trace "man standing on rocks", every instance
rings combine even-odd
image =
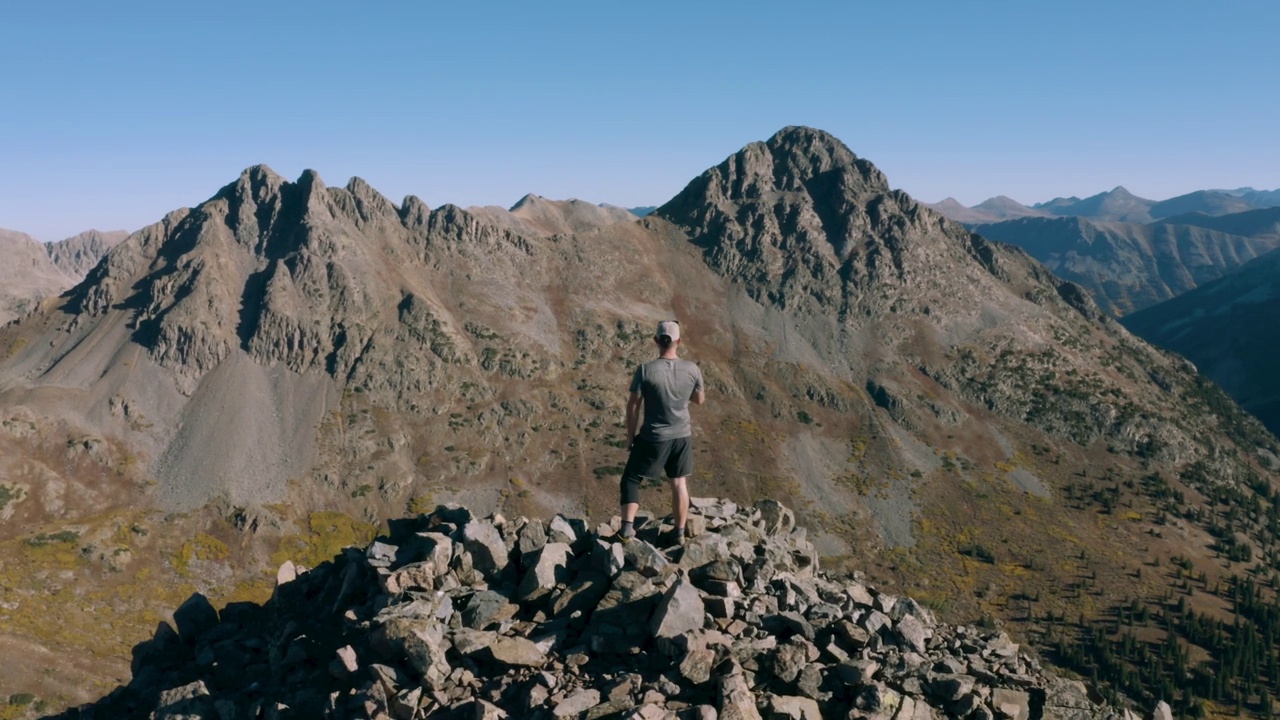
[[[681,543],[685,535],[689,503],[686,479],[693,471],[692,430],[688,403],[702,404],[706,398],[701,370],[695,363],[677,357],[681,338],[679,322],[671,320],[659,322],[654,340],[659,352],[658,358],[639,366],[633,376],[626,412],[627,434],[630,453],[621,481],[621,537],[625,543],[635,536],[634,522],[639,506],[639,487],[641,478],[656,478],[664,469],[670,483],[676,540]],[[641,407],[643,407],[643,425],[639,424]]]

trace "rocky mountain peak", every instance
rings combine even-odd
[[[895,596],[855,579],[838,579],[819,570],[816,550],[790,509],[771,499],[744,508],[727,499],[697,498],[690,518],[698,533],[682,546],[670,547],[653,526],[625,544],[619,540],[617,520],[593,528],[583,519],[482,516],[460,505],[440,506],[431,514],[391,522],[391,532],[361,550],[353,547],[311,571],[284,563],[272,599],[263,606],[232,602],[219,613],[204,595],[195,594],[174,612],[174,626],[162,621],[153,638],[134,647],[133,680],[93,705],[73,710],[61,717],[241,717],[271,707],[273,717],[471,717],[493,720],[516,717],[661,719],[679,716],[735,718],[856,718],[1015,717],[1080,717],[1137,720],[1132,710],[1091,700],[1086,685],[1050,673],[1005,633],[939,622],[930,609],[911,598]],[[234,658],[235,662],[203,662],[204,657]]]
[[[890,192],[884,175],[869,162],[859,159],[840,141],[826,132],[805,127],[787,127],[765,141],[752,143],[695,179],[678,195],[656,211],[657,215],[683,226],[698,226],[706,220],[705,211],[753,201],[766,201],[781,193],[860,195]]]

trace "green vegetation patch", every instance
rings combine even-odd
[[[308,533],[285,537],[272,557],[272,562],[278,565],[290,560],[308,567],[315,567],[334,558],[346,547],[367,545],[376,535],[377,527],[334,511],[312,512],[308,518]]]
[[[23,487],[16,485],[10,485],[0,484],[0,511],[2,511],[11,503],[21,502],[25,497],[25,491]]]
[[[79,532],[72,530],[63,530],[57,532],[45,534],[46,533],[39,534],[27,539],[27,544],[33,547],[41,547],[51,545],[59,545],[74,544],[79,540],[80,536]]]
[[[183,543],[174,557],[174,566],[179,575],[184,577],[190,573],[190,564],[194,561],[222,561],[229,558],[230,552],[226,544],[214,537],[205,533],[199,533],[193,538]]]

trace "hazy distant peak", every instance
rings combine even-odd
[[[527,193],[509,208],[509,211],[514,212],[524,207],[537,205],[538,204],[546,199],[534,193]]]

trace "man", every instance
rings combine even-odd
[[[702,404],[706,398],[701,370],[696,364],[677,357],[681,339],[678,321],[661,321],[653,338],[659,352],[659,357],[638,367],[633,376],[626,412],[628,447],[631,452],[621,480],[622,541],[628,541],[635,536],[634,522],[639,506],[639,487],[641,478],[655,478],[664,470],[669,479],[676,541],[682,543],[686,533],[689,499],[686,482],[693,468],[689,403]],[[636,431],[643,406],[643,423]]]

